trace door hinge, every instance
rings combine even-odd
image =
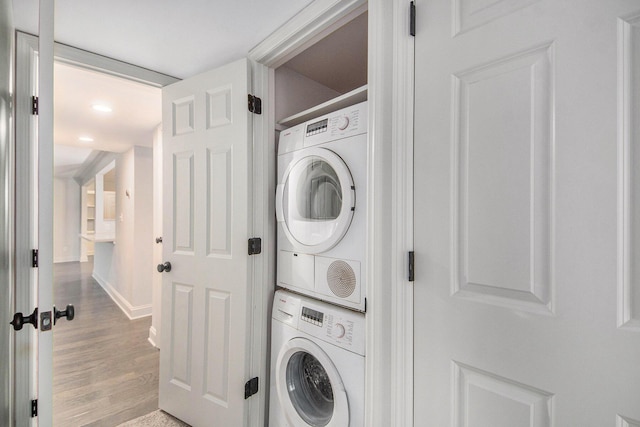
[[[32,115],[38,115],[39,112],[38,103],[39,100],[37,96],[32,96]]]
[[[261,252],[261,238],[250,238],[248,241],[248,253],[249,255],[253,255],[260,254]]]
[[[38,259],[38,249],[32,249],[32,267],[34,268],[38,268],[39,264]]]
[[[411,0],[410,5],[410,12],[409,17],[410,21],[410,25],[409,29],[410,35],[415,37],[416,31],[416,9],[415,2]]]
[[[248,97],[248,108],[250,112],[261,115],[262,111],[261,104],[262,102],[260,98],[256,96],[249,94]]]
[[[254,377],[245,383],[245,399],[247,399],[258,392],[258,377]]]
[[[32,418],[37,417],[38,413],[38,401],[37,399],[33,399],[32,401],[31,399],[31,416]]]
[[[408,254],[408,281],[413,282],[414,282],[415,276],[415,260],[414,253],[415,252],[411,251]]]

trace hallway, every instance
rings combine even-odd
[[[84,263],[73,262],[54,264],[54,301],[61,311],[68,303],[75,306],[75,318],[71,323],[61,318],[54,329],[53,373],[53,404],[54,426],[98,426],[111,427],[158,409],[158,380],[159,352],[147,340],[151,317],[130,321],[101,287],[91,276],[93,265],[92,261]]]

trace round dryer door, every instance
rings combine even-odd
[[[295,248],[306,253],[320,253],[330,249],[340,241],[350,226],[355,206],[355,190],[352,177],[347,166],[339,156],[330,150],[321,148],[303,149],[304,155],[291,162],[285,172],[277,190],[276,211],[279,222],[283,223],[283,229],[288,239]]]
[[[307,426],[322,427],[347,426],[349,422],[349,412],[347,396],[344,386],[338,372],[333,363],[323,350],[316,344],[304,338],[294,338],[283,346],[278,357],[276,369],[276,387],[279,400],[286,418],[292,426]]]

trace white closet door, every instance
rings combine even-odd
[[[243,387],[248,379],[251,331],[251,296],[248,291],[251,275],[247,243],[251,221],[250,190],[250,121],[247,106],[249,67],[247,59],[230,64],[163,88],[163,164],[164,176],[163,261],[172,263],[171,271],[163,273],[161,350],[160,359],[160,408],[195,426],[243,426],[247,408]]]
[[[417,1],[415,175],[415,426],[493,427],[640,426],[640,252],[640,226],[638,161],[640,89],[640,2],[627,0],[435,0]]]

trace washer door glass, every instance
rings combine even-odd
[[[298,351],[291,356],[286,367],[286,381],[288,393],[292,403],[299,416],[308,424],[312,426],[326,426],[332,418],[334,411],[334,398],[332,386],[327,372],[320,362],[312,355],[304,351]]]
[[[355,198],[352,178],[347,167],[339,156],[327,149],[317,149],[292,165],[285,177],[282,205],[282,210],[286,233],[293,245],[300,244],[310,252],[316,253],[330,249],[344,236],[351,222]]]

